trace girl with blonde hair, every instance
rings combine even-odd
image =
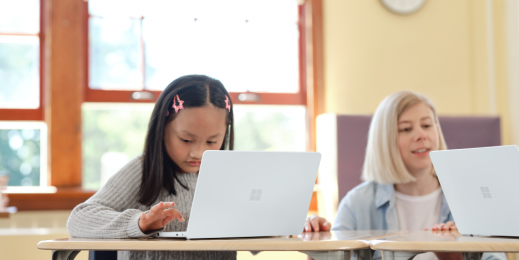
[[[401,91],[388,96],[381,102],[373,116],[368,135],[368,141],[362,175],[364,182],[353,189],[342,199],[338,209],[338,213],[333,230],[406,230],[410,231],[429,230],[456,230],[453,218],[437,178],[429,155],[430,151],[447,149],[434,105],[427,97],[410,91]],[[428,253],[419,255],[417,259],[464,259],[460,253]],[[308,220],[307,227],[315,230],[324,225],[313,225],[313,223],[327,223],[324,219],[314,215]],[[484,254],[483,259],[506,259],[505,254]],[[380,252],[376,251],[373,259],[381,259]]]

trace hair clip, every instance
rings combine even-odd
[[[176,113],[179,111],[177,110],[182,110],[184,109],[183,105],[184,101],[179,99],[178,93],[177,96],[176,94],[173,101],[173,105],[172,108],[174,108]],[[176,105],[175,98],[178,100],[178,106]]]
[[[229,113],[231,108],[231,107],[229,99],[227,95],[226,96],[226,100],[225,101],[226,105],[226,109],[228,109]]]

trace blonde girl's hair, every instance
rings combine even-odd
[[[435,108],[431,101],[425,96],[409,91],[402,91],[390,95],[383,100],[378,107],[372,118],[368,135],[368,141],[362,175],[362,179],[366,181],[374,181],[378,183],[385,184],[408,183],[416,180],[407,170],[401,157],[398,145],[398,119],[404,111],[415,104],[422,103],[428,105],[433,112],[434,116],[434,120],[438,128],[439,140],[439,150],[445,150],[447,148],[438,119]],[[434,168],[432,174],[435,174]]]

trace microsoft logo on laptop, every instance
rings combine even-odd
[[[261,199],[262,189],[252,189],[250,197],[251,202],[252,201],[259,201]]]
[[[489,198],[490,199],[491,197],[492,199],[491,194],[488,187],[480,187],[483,194],[484,199],[485,198]]]

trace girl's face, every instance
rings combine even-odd
[[[211,104],[203,107],[187,108],[179,111],[175,119],[166,125],[164,136],[165,147],[168,155],[180,168],[184,173],[199,172],[203,152],[207,150],[219,150],[222,145],[225,135],[227,127],[227,111]]]
[[[429,106],[422,102],[410,107],[402,113],[398,121],[398,144],[401,156],[406,167],[410,173],[414,175],[421,171],[429,169],[433,166],[429,156],[429,152],[439,149],[438,127],[435,121],[435,117],[433,112]]]

